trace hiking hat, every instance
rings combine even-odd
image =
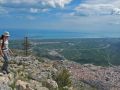
[[[6,36],[10,36],[9,32],[4,32],[4,34],[2,35]]]

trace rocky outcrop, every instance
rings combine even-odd
[[[57,82],[51,79],[48,79],[45,83],[44,81],[45,86],[49,88],[49,90],[58,90],[58,86]]]
[[[12,88],[8,86],[8,85],[3,83],[3,82],[0,81],[0,90],[12,90]]]
[[[30,84],[24,81],[18,80],[17,79],[16,86],[16,90],[34,90],[30,88]]]
[[[95,87],[99,90],[111,90],[110,87],[110,85],[106,83],[104,83],[100,81],[96,80],[97,81],[89,80],[82,80],[82,82],[83,82],[94,87]]]
[[[71,64],[67,62],[69,61],[51,61],[45,58],[44,57],[44,62],[39,62],[41,61],[36,58],[37,57],[31,56],[26,57],[18,56],[17,57],[13,57],[11,61],[10,60],[9,68],[11,72],[7,75],[3,75],[1,72],[0,77],[0,90],[59,90],[58,86],[59,86],[55,80],[53,76],[57,75],[59,71],[63,68],[68,68],[70,65]],[[69,90],[73,90],[73,88],[71,87],[66,86],[65,88],[64,86],[64,89]],[[0,67],[2,66],[2,62],[0,62]]]
[[[10,80],[8,76],[6,75],[2,75],[4,74],[0,73],[0,90],[12,90],[11,86],[10,88],[8,84]]]
[[[52,74],[54,74],[58,71],[53,67],[51,61],[50,63],[48,62],[39,62],[36,57],[32,56],[26,57],[22,57],[18,56],[13,58],[12,59],[10,62],[9,66],[10,66],[9,68],[11,72],[9,73],[11,74],[5,75],[1,73],[0,74],[0,90],[13,90],[11,89],[20,90],[58,90],[58,86],[56,82],[52,79]],[[0,68],[2,65],[2,61],[0,64]],[[46,85],[44,85],[44,82],[46,82]]]

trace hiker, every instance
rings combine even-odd
[[[4,75],[5,74],[9,74],[10,73],[8,69],[8,63],[10,58],[10,54],[13,54],[11,50],[10,50],[8,45],[9,45],[8,39],[10,35],[9,32],[6,32],[1,36],[0,41],[0,55],[3,57],[4,61],[3,65],[1,69]]]

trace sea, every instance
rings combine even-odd
[[[10,36],[11,34],[10,38],[13,39],[22,39],[27,36],[28,37],[32,39],[64,39],[79,38],[120,38],[120,33],[101,33],[93,32],[95,33],[89,32],[74,31],[70,31],[56,30],[30,30],[16,29],[1,29],[0,32],[1,35],[6,31],[10,32]]]

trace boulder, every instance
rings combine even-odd
[[[30,86],[29,83],[19,80],[17,80],[16,85],[16,90],[34,90],[28,86]]]
[[[45,87],[41,87],[37,89],[34,90],[49,90],[49,89]]]
[[[10,88],[9,85],[4,83],[0,81],[0,90],[12,90],[11,86]]]
[[[0,76],[0,83],[8,84],[9,80],[8,76],[6,75],[2,75],[4,76]]]
[[[35,90],[50,90],[46,87],[43,87],[41,82],[38,82],[34,80],[30,80],[29,82],[31,87]]]
[[[58,86],[57,82],[51,79],[48,79],[45,83],[44,82],[45,86],[51,90],[58,90]]]
[[[12,90],[9,86],[8,84],[9,80],[8,76],[4,75],[5,76],[0,76],[0,90]]]
[[[36,80],[30,80],[29,82],[31,87],[35,90],[37,90],[42,87],[42,83],[40,82],[34,81]]]
[[[73,90],[73,87],[71,87],[65,86],[64,89],[67,90]]]

